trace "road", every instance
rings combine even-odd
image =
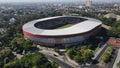
[[[66,56],[60,55],[52,50],[50,49],[45,49],[39,46],[38,45],[39,51],[39,52],[45,55],[49,60],[56,61],[61,67],[66,68],[75,68],[77,67],[73,64],[67,61],[68,60],[64,57]],[[55,53],[56,56],[54,56]]]
[[[73,67],[62,61],[50,55],[45,54],[45,55],[49,60],[56,61],[61,67],[66,68],[73,68]]]

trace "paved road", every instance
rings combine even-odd
[[[61,67],[66,68],[75,68],[71,66],[60,60],[59,60],[56,58],[52,56],[48,55],[45,54],[46,57],[50,60],[56,61]]]

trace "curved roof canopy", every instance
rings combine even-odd
[[[102,24],[102,22],[96,19],[84,17],[79,17],[77,18],[82,18],[86,19],[86,20],[76,24],[70,27],[62,29],[53,29],[49,30],[45,29],[41,29],[34,26],[34,24],[39,22],[52,19],[64,17],[72,17],[70,16],[54,16],[56,17],[51,17],[40,19],[36,19],[38,20],[31,21],[23,25],[23,31],[36,35],[51,36],[57,36],[68,35],[84,33],[89,31]]]

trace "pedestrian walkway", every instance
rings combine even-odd
[[[102,24],[102,27],[108,30],[110,29],[110,26],[108,26],[104,24]]]

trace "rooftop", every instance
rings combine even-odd
[[[65,35],[69,35],[81,33],[87,32],[102,24],[102,22],[98,20],[92,18],[82,17],[77,17],[80,18],[88,19],[82,22],[77,23],[77,24],[67,28],[62,29],[58,29],[54,30],[53,29],[49,30],[45,29],[41,29],[34,27],[34,24],[38,22],[52,19],[62,17],[66,17],[64,16],[57,16],[55,17],[50,17],[36,20],[32,21],[31,21],[27,23],[23,26],[23,30],[29,33],[36,35],[51,36]]]

